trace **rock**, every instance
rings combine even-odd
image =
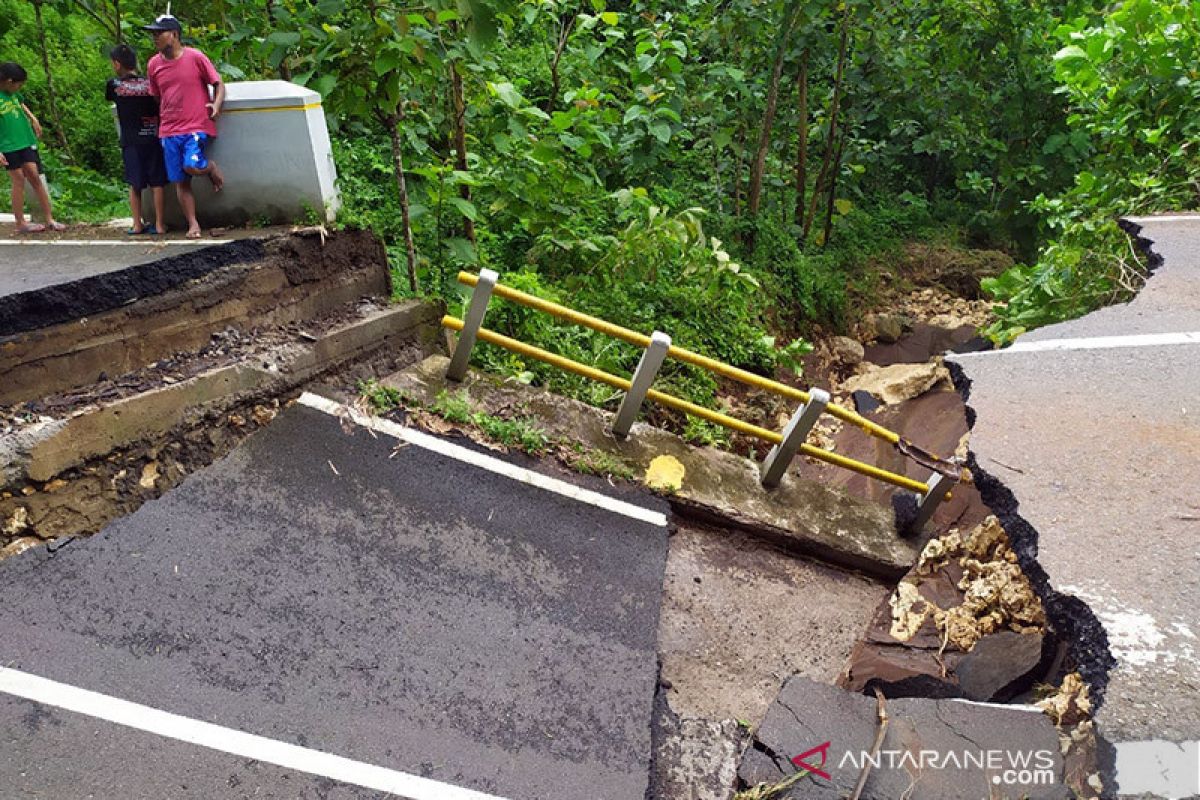
[[[902,337],[907,326],[905,318],[897,314],[873,313],[863,318],[863,326],[866,338],[887,344],[895,343]]]
[[[953,388],[948,370],[937,359],[923,364],[895,364],[885,367],[878,367],[850,378],[842,384],[842,390],[852,392],[865,391],[890,406],[918,396],[935,388],[948,390]]]
[[[67,486],[67,480],[61,479],[55,479],[51,481],[43,486],[43,491],[49,493],[55,492]]]
[[[1007,629],[984,637],[977,642],[971,652],[964,657],[955,670],[963,696],[969,699],[981,701],[1005,700],[1014,693],[1011,689],[1037,667],[1042,657],[1043,636],[1038,633],[1021,634]]]
[[[827,342],[833,356],[839,363],[852,366],[858,364],[863,360],[865,352],[863,345],[852,338],[841,336],[834,336]]]
[[[9,536],[17,535],[27,529],[29,525],[29,520],[28,509],[24,507],[18,506],[5,521],[3,527],[3,533]]]
[[[881,407],[881,403],[877,400],[869,392],[862,390],[856,390],[851,393],[856,411],[860,414],[867,414]]]
[[[11,542],[7,545],[0,549],[0,561],[15,556],[43,543],[40,539],[33,537],[21,537]]]
[[[270,408],[263,405],[257,405],[253,408],[252,416],[255,422],[260,426],[264,426],[271,422],[278,413],[276,409]]]
[[[1049,719],[1038,710],[923,698],[888,699],[889,727],[861,796],[865,800],[890,800],[911,795],[914,782],[919,780],[918,798],[1019,797],[1042,800],[1072,797],[1064,782],[1064,767],[1058,733]],[[857,783],[865,758],[870,758],[878,727],[877,700],[794,676],[786,683],[755,734],[754,741],[739,763],[739,780],[748,786],[775,785],[794,772],[788,761],[811,752],[803,762],[822,771],[828,779],[811,772],[788,789],[772,796],[781,800],[846,798]]]
[[[141,476],[139,480],[139,486],[144,489],[154,489],[159,476],[159,467],[158,462],[153,461],[146,464],[143,468]]]

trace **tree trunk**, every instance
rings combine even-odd
[[[803,54],[797,80],[798,106],[798,144],[795,174],[795,187],[796,195],[794,211],[794,224],[803,228],[805,216],[804,212],[807,186],[807,157],[809,120],[808,103],[808,69],[810,50],[806,48]]]
[[[560,90],[560,83],[559,64],[566,45],[569,39],[570,34],[577,17],[572,13],[569,19],[560,19],[559,35],[550,65],[552,84],[550,95],[547,102],[546,113],[554,113],[557,98]]]
[[[403,233],[405,241],[409,282],[410,289],[415,296],[419,290],[416,267],[416,252],[412,232],[399,126],[404,117],[403,100],[396,114],[387,115],[385,122],[391,142],[394,175],[398,189],[401,207]]]
[[[820,187],[828,180],[828,172],[837,143],[838,135],[837,123],[842,93],[849,34],[849,27],[851,12],[848,6],[842,20],[842,33],[836,70],[833,96],[831,102],[829,130],[820,170],[803,227],[803,241],[807,240],[811,227],[816,215]]]
[[[120,0],[114,0],[113,5],[113,14],[114,28],[116,33],[115,40],[118,43],[124,43],[124,39],[122,27],[122,17]]]
[[[840,170],[846,139],[844,128],[833,163],[833,167],[829,179],[828,196],[824,223],[822,247],[827,247],[831,238],[832,222],[835,201],[837,180]]]
[[[760,207],[763,177],[773,124],[776,112],[781,75],[789,37],[802,4],[797,2],[793,4],[785,20],[780,32],[768,87],[766,105],[756,152],[751,168],[750,182],[748,189],[747,209],[752,221],[751,226],[747,228],[745,244],[748,251],[753,252],[755,240],[755,229],[753,222],[756,218]]]
[[[54,124],[55,133],[63,150],[70,160],[74,160],[58,110],[54,88],[42,13],[43,0],[33,0],[36,26],[43,69],[46,77],[47,97],[50,114]]]
[[[466,145],[465,104],[462,77],[457,68],[458,62],[451,61],[450,65],[454,124],[453,143],[456,154],[456,169],[464,172],[468,170]],[[473,244],[477,243],[473,219],[463,216],[463,235]],[[470,202],[471,196],[470,187],[465,183],[459,185],[459,194],[465,201]]]

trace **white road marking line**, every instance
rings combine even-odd
[[[1189,332],[1114,336],[1048,340],[1024,342],[1018,341],[1005,349],[953,354],[951,358],[956,359],[972,357],[991,356],[1013,353],[1102,349],[1200,344],[1200,331]]]
[[[457,460],[560,495],[644,522],[665,527],[668,521],[665,514],[579,487],[564,481],[532,471],[401,425],[390,420],[365,415],[352,408],[320,396],[306,392],[297,400],[301,404],[336,417],[349,417],[357,424]]]
[[[1195,797],[1200,791],[1200,742],[1194,741],[1175,742],[1160,740],[1115,742],[1115,768],[1121,796],[1148,795],[1159,797]]]
[[[10,668],[0,667],[0,692],[172,739],[314,775],[400,796],[412,800],[503,800],[496,796],[369,764],[182,716],[54,681]]]
[[[155,247],[164,245],[173,246],[199,246],[225,244],[231,243],[236,240],[228,239],[201,239],[197,240],[175,239],[158,241],[151,238],[145,238],[140,240],[36,240],[0,239],[0,246],[105,246],[128,247]]]
[[[1126,217],[1129,221],[1139,225],[1144,225],[1148,223],[1163,222],[1188,221],[1200,222],[1200,215],[1190,214],[1163,214],[1165,215],[1150,216]]]

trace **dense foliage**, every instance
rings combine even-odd
[[[1194,205],[1196,196],[1197,26],[1193,3],[986,0],[866,2],[862,0],[680,0],[670,4],[636,0],[417,0],[174,0],[173,9],[228,79],[284,78],[311,86],[325,96],[345,204],[341,223],[371,227],[387,240],[402,290],[455,297],[455,271],[491,265],[513,285],[563,300],[635,329],[666,329],[681,343],[764,373],[793,361],[812,326],[843,327],[854,295],[869,283],[868,267],[905,239],[939,237],[1008,250],[1027,263],[989,284],[1006,306],[991,333],[1000,341],[1023,329],[1085,311],[1130,285],[1134,264],[1114,218],[1124,212]],[[109,69],[104,50],[119,35],[144,49],[149,44],[136,26],[153,14],[146,0],[0,0],[0,56],[30,67],[29,97],[48,124],[54,185],[67,215],[105,214],[120,197],[112,121],[99,93]],[[505,306],[488,324],[606,369],[628,373],[637,354],[607,339]],[[487,365],[602,401],[607,393],[489,348]],[[669,377],[690,398],[712,399],[712,380],[685,370]]]

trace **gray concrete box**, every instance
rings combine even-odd
[[[215,195],[206,177],[192,180],[197,202],[197,217],[203,227],[239,225],[251,222],[287,223],[303,219],[311,209],[322,219],[332,221],[340,204],[336,186],[336,172],[320,95],[312,90],[282,80],[229,83],[222,113],[217,121],[218,136],[207,148],[208,155],[217,162],[225,177],[225,187]],[[173,187],[167,187],[167,222],[177,231],[185,226]],[[150,191],[144,192],[143,213],[153,223],[153,207]]]

